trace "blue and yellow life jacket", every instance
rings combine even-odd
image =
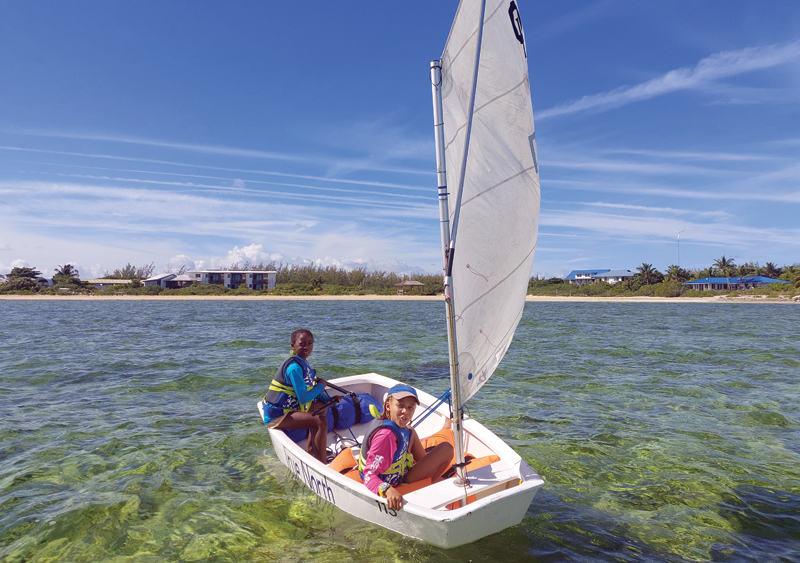
[[[265,405],[264,413],[266,418],[272,419],[277,418],[290,411],[296,411],[309,412],[312,402],[300,403],[293,387],[286,377],[286,372],[291,363],[295,362],[302,368],[304,381],[307,391],[311,391],[315,385],[316,370],[312,369],[304,359],[293,355],[286,359],[278,369],[269,387],[269,391],[264,399]]]
[[[397,448],[390,466],[384,473],[380,474],[381,479],[388,484],[396,487],[402,484],[405,475],[414,463],[414,459],[409,451],[412,429],[403,429],[390,420],[375,420],[370,426],[362,443],[358,463],[359,473],[363,481],[363,473],[366,467],[366,458],[373,438],[376,432],[383,428],[389,428],[394,433],[397,440]]]

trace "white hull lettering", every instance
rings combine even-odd
[[[335,505],[336,503],[332,488],[328,484],[327,477],[321,476],[309,467],[302,461],[294,458],[285,450],[287,465],[292,473],[305,483],[307,487],[320,497]]]
[[[397,514],[396,510],[390,508],[384,503],[376,499],[376,503],[380,512],[385,513],[396,518]]]

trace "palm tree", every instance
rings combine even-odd
[[[732,271],[736,276],[743,277],[752,276],[756,276],[760,275],[761,266],[757,262],[747,262],[736,267],[732,267]]]
[[[714,276],[713,268],[709,267],[701,270],[694,270],[689,274],[693,279],[710,278]]]
[[[659,278],[663,277],[661,273],[656,269],[653,268],[652,264],[642,263],[642,265],[637,268],[637,274],[642,280],[646,285],[650,285],[654,283],[658,283]]]
[[[735,266],[734,260],[726,258],[724,255],[713,262],[712,267],[720,272],[720,274],[726,277],[730,277],[730,272]]]
[[[764,274],[766,277],[774,279],[778,278],[782,273],[782,269],[777,267],[774,263],[768,262],[765,264]]]
[[[78,270],[70,264],[62,265],[58,266],[52,280],[58,284],[71,284],[80,283],[78,278],[79,274]]]
[[[666,275],[666,279],[681,282],[688,280],[690,275],[688,271],[679,267],[678,265],[671,265],[668,269]]]
[[[74,278],[79,276],[79,271],[70,264],[63,265],[65,266],[59,265],[57,268],[54,277],[58,276],[66,278]]]

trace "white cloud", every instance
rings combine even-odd
[[[119,160],[125,162],[136,162],[152,164],[164,164],[170,166],[208,170],[217,170],[225,172],[233,172],[313,180],[370,186],[380,186],[419,190],[426,190],[430,188],[364,180],[356,180],[345,178],[336,178],[328,176],[317,176],[309,174],[292,174],[285,172],[278,172],[271,170],[256,170],[249,168],[234,168],[204,164],[190,163],[156,159],[113,155],[107,154],[49,150],[24,147],[0,146],[0,150],[69,156],[76,156],[109,160]],[[374,172],[385,172],[429,176],[433,176],[436,172],[428,169],[414,168],[381,164],[364,159],[336,160],[315,155],[311,162],[329,167],[334,167],[341,163],[341,170],[364,170]],[[61,164],[65,166],[69,166],[102,170],[117,170],[108,168]],[[123,172],[131,172],[154,173],[146,170],[118,170]],[[429,156],[430,150],[426,150],[425,156]]]
[[[772,155],[726,153],[702,151],[669,151],[647,150],[617,149],[607,149],[602,152],[613,154],[625,154],[645,156],[666,159],[681,159],[707,161],[721,161],[725,162],[736,161],[768,161],[777,160],[779,157]]]
[[[541,119],[587,111],[603,111],[666,94],[683,90],[709,88],[719,80],[745,73],[781,65],[800,57],[800,40],[786,45],[772,45],[718,53],[701,60],[694,68],[683,68],[671,71],[659,77],[634,86],[625,86],[607,92],[585,96],[579,100],[552,107],[539,112],[537,118]]]
[[[323,140],[338,150],[349,149],[362,156],[340,159],[327,165],[327,177],[336,177],[356,171],[365,170],[387,170],[393,168],[385,163],[410,160],[417,161],[430,159],[435,150],[432,137],[427,135],[420,137],[411,133],[405,125],[396,125],[391,118],[383,117],[372,121],[362,121],[341,125],[325,130],[318,134]],[[413,169],[394,169],[406,173],[420,173],[435,174],[435,170],[422,171]]]
[[[253,243],[243,247],[236,246],[221,256],[206,256],[200,259],[192,259],[186,255],[175,256],[168,261],[172,271],[176,271],[181,265],[186,265],[187,269],[206,269],[229,268],[235,264],[242,268],[247,261],[253,264],[283,263],[288,266],[303,266],[334,267],[350,271],[361,267],[369,271],[389,271],[401,274],[426,273],[432,270],[410,265],[403,260],[387,259],[377,260],[367,256],[352,257],[345,255],[336,257],[328,255],[317,258],[310,258],[303,256],[294,256],[286,260],[282,254],[265,252],[262,244]]]
[[[0,274],[8,274],[13,268],[18,267],[30,267],[30,264],[26,260],[20,259],[16,259],[7,264],[0,262]]]
[[[195,263],[188,255],[182,254],[178,254],[167,260],[164,269],[164,273],[177,273],[182,267],[185,270],[191,270],[196,269]]]
[[[25,135],[46,137],[122,143],[164,148],[170,148],[208,154],[288,161],[298,162],[311,160],[310,157],[271,152],[211,145],[203,145],[188,143],[173,142],[151,139],[129,136],[109,135],[94,133],[86,133],[64,132],[33,129],[22,129],[14,132]]]
[[[250,245],[239,248],[238,245],[228,252],[222,260],[222,263],[218,266],[229,266],[235,263],[242,265],[246,262],[267,264],[272,261],[270,253],[264,252],[262,244],[251,243]]]
[[[610,208],[623,210],[642,211],[674,215],[691,215],[699,217],[714,219],[731,219],[735,216],[726,212],[717,210],[711,211],[703,211],[688,209],[680,209],[669,207],[659,207],[612,203],[598,202],[574,202],[576,203],[596,207]]]
[[[331,266],[349,271],[362,268],[368,271],[381,271],[394,272],[398,274],[412,274],[429,273],[430,270],[421,268],[416,266],[412,266],[401,260],[378,260],[368,257],[351,258],[347,256],[333,257],[327,256],[323,258],[310,261],[302,260],[305,263],[313,263],[319,266],[326,267]]]
[[[651,243],[675,241],[675,230],[685,231],[681,236],[681,243],[722,244],[739,248],[751,248],[756,240],[759,244],[794,245],[800,237],[800,229],[794,228],[752,227],[731,222],[681,221],[667,217],[608,214],[580,211],[544,211],[539,223],[543,227],[568,229],[572,232],[591,234],[595,239],[611,239],[622,240],[641,244],[644,240]]]
[[[697,166],[685,165],[640,163],[628,161],[592,159],[584,158],[572,158],[568,160],[547,160],[542,163],[545,167],[564,168],[578,170],[588,170],[602,172],[620,172],[650,175],[668,175],[672,174],[691,175],[719,175],[721,171]],[[733,172],[726,170],[725,174],[733,174]]]
[[[580,27],[593,20],[606,14],[608,10],[616,5],[620,4],[619,0],[603,0],[603,1],[592,3],[578,11],[570,13],[556,20],[535,28],[534,33],[526,33],[526,41],[530,41],[534,40],[540,42],[559,35],[576,27]],[[528,12],[523,15],[523,24],[527,23],[529,19],[525,19]],[[574,7],[573,4],[568,7]]]

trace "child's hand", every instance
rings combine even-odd
[[[388,507],[395,510],[401,510],[403,502],[403,498],[401,494],[394,487],[390,487],[386,492],[386,498]]]

